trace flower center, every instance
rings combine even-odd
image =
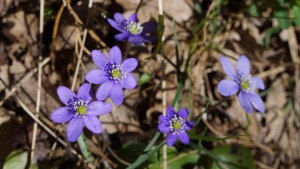
[[[181,122],[180,121],[177,121],[173,122],[173,127],[176,131],[177,130],[181,128]]]
[[[122,68],[122,65],[108,63],[105,68],[104,70],[106,73],[106,75],[105,76],[109,78],[109,80],[113,81],[118,83],[119,82],[123,80],[126,76],[126,72],[125,74]]]
[[[75,110],[77,115],[82,116],[87,114],[88,113],[87,110],[87,106],[88,106],[86,102],[82,100],[78,100],[74,102],[74,110]]]
[[[82,115],[86,114],[86,107],[84,106],[79,106],[77,110],[77,114],[78,112],[81,116]]]
[[[185,119],[184,119],[177,115],[176,115],[169,121],[170,125],[169,127],[172,132],[175,133],[179,133],[185,130],[186,128],[186,123]]]
[[[240,85],[243,90],[247,90],[250,86],[249,82],[247,79],[246,81],[242,81]]]
[[[113,79],[117,79],[121,77],[122,73],[121,72],[118,68],[114,69],[113,68],[111,75]]]
[[[237,72],[237,76],[234,79],[235,82],[239,84],[241,89],[246,92],[250,92],[255,90],[255,85],[256,85],[252,79],[251,75],[247,75],[247,76],[240,72]]]
[[[128,22],[125,28],[125,30],[129,31],[130,33],[136,35],[140,34],[143,30],[143,27],[138,23],[131,21],[132,22]]]

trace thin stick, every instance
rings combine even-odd
[[[162,87],[163,95],[162,99],[163,111],[163,115],[166,116],[166,86],[165,68],[165,61],[164,57],[162,61],[163,69],[162,67],[163,74]],[[163,169],[167,169],[167,148],[166,144],[164,144],[163,149]],[[162,0],[158,0],[159,15],[163,15],[163,7]],[[164,39],[164,36],[162,36],[162,43]],[[166,134],[163,136],[166,137]],[[163,55],[162,52],[161,55]]]
[[[75,88],[75,86],[79,70],[82,57],[84,48],[85,47],[81,46],[79,54],[77,63],[74,75],[72,84],[71,89],[72,90],[76,89]],[[87,29],[84,29],[82,42],[84,46],[86,39],[87,33]]]
[[[87,28],[85,28],[83,34],[82,44],[80,49],[80,53],[79,54],[77,63],[74,75],[73,79],[74,78],[72,83],[71,90],[74,90],[76,81],[77,79],[78,74],[80,66],[80,63],[83,61],[81,60],[82,58],[84,47],[84,45],[86,40],[87,34],[87,30],[88,32]],[[93,4],[93,0],[89,0],[88,8],[91,9]]]
[[[21,85],[21,84],[33,76],[38,70],[38,68],[34,68],[21,79],[20,79],[18,83],[14,85],[11,89],[12,92],[15,92]],[[11,93],[7,93],[9,94],[5,95],[4,99],[0,101],[0,106],[2,106],[5,101],[13,94]],[[45,65],[51,60],[50,57],[45,58],[42,62],[41,65],[42,68]]]
[[[65,5],[66,7],[66,3],[65,0],[63,0],[64,7]]]
[[[39,54],[38,73],[38,82],[37,86],[36,111],[36,116],[37,118],[40,111],[41,94],[42,68],[41,64],[42,62],[42,51],[43,33],[44,14],[44,0],[40,0],[40,5],[39,24],[39,37],[40,35],[39,44]],[[32,162],[34,155],[35,148],[37,135],[37,127],[38,127],[36,122],[34,122],[33,127],[32,143],[31,147],[30,158],[31,162]]]

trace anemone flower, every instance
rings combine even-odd
[[[102,127],[101,123],[97,117],[109,113],[113,107],[108,103],[97,101],[92,101],[92,92],[90,84],[85,83],[78,89],[77,95],[67,87],[61,86],[57,88],[57,93],[60,100],[66,105],[57,109],[51,114],[51,119],[56,123],[64,123],[69,122],[67,129],[67,137],[70,142],[76,141],[81,134],[83,130],[84,124],[88,129],[94,133],[102,133]]]
[[[122,32],[116,35],[115,34],[115,39],[119,41],[128,41],[132,44],[139,46],[144,42],[152,42],[156,40],[157,39],[153,36],[147,35],[156,31],[157,23],[155,22],[146,22],[142,24],[139,24],[138,21],[137,15],[134,13],[129,16],[128,20],[124,18],[124,16],[123,15],[119,13],[115,13],[114,16],[114,20],[109,18],[108,19],[108,23],[115,29]]]
[[[87,73],[86,78],[87,81],[94,84],[101,84],[96,94],[96,98],[101,101],[105,99],[110,96],[114,104],[118,106],[123,103],[124,95],[122,88],[127,89],[134,89],[137,85],[137,81],[131,72],[137,67],[138,63],[137,59],[133,58],[128,58],[122,62],[122,55],[119,47],[115,46],[110,49],[109,55],[109,59],[107,59],[105,55],[97,50],[92,50],[92,57],[94,62],[101,70],[92,70]]]
[[[172,107],[168,107],[166,116],[162,115],[159,116],[159,119],[160,123],[158,126],[159,131],[162,133],[167,133],[166,144],[169,146],[173,146],[178,138],[182,143],[187,144],[189,144],[190,140],[188,134],[185,132],[190,130],[194,125],[194,123],[185,119],[188,117],[189,110],[185,108],[182,108],[177,114],[176,112]]]
[[[257,77],[252,77],[250,73],[250,63],[248,59],[245,55],[241,55],[243,56],[240,56],[237,62],[236,69],[234,69],[234,68],[228,59],[223,56],[221,56],[220,61],[225,72],[230,78],[230,80],[228,79],[223,80],[219,82],[218,87],[218,91],[224,96],[231,96],[236,94],[237,93],[239,101],[244,110],[248,113],[254,112],[253,111],[253,106],[260,112],[264,112],[265,110],[264,104],[261,98],[258,94],[254,92],[256,88],[261,89],[265,89],[264,83],[263,83],[262,79],[261,79]]]

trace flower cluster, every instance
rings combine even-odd
[[[119,13],[115,13],[117,14],[114,14],[114,20],[109,18],[108,17],[108,22],[112,27],[122,33],[115,35],[115,39],[119,41],[128,41],[132,44],[140,46],[143,42],[152,42],[156,40],[157,39],[153,36],[147,35],[156,31],[157,23],[155,22],[148,22],[141,24],[138,23],[138,19],[136,14],[134,13],[129,16],[128,20],[124,18],[124,16]]]
[[[84,79],[93,84],[100,85],[96,93],[96,97],[97,101],[92,101],[92,92],[91,85],[87,83],[82,84],[76,94],[66,87],[62,86],[58,87],[57,92],[59,99],[66,105],[57,109],[52,113],[51,118],[55,123],[64,123],[69,122],[67,129],[67,137],[70,142],[76,141],[82,132],[84,125],[94,133],[102,133],[102,126],[97,116],[105,115],[112,110],[112,105],[103,101],[110,96],[113,103],[117,106],[121,105],[124,100],[124,94],[123,89],[129,90],[137,87],[137,81],[132,72],[138,67],[138,60],[134,58],[129,58],[122,61],[122,54],[119,47],[113,46],[109,52],[108,59],[104,54],[97,50],[92,50],[92,59],[99,69],[89,71]],[[254,108],[261,112],[265,111],[264,103],[259,95],[253,91],[257,89],[265,89],[262,79],[250,76],[250,63],[247,57],[243,55],[238,58],[236,70],[227,58],[221,56],[220,60],[225,73],[231,78],[220,81],[218,85],[218,91],[224,96],[231,96],[237,93],[240,104],[246,112],[253,112]],[[156,30],[157,22],[148,22],[141,24],[138,23],[137,15],[133,14],[129,16],[128,20],[123,17],[120,13],[115,13],[114,19],[108,19],[108,23],[113,27],[122,33],[115,35],[115,39],[122,41],[128,41],[135,45],[140,45],[144,42],[152,42],[156,39],[149,34]],[[186,108],[180,109],[178,113],[171,107],[167,107],[167,115],[160,115],[158,129],[162,133],[167,133],[166,144],[170,146],[174,145],[178,139],[185,144],[189,144],[190,140],[187,131],[191,130],[194,125],[192,121],[187,120],[189,112]]]
[[[119,106],[123,101],[124,97],[123,88],[128,89],[134,89],[137,85],[137,81],[131,73],[138,65],[138,61],[134,58],[128,58],[122,62],[122,55],[119,47],[116,46],[111,48],[109,55],[109,59],[103,54],[97,50],[92,50],[92,57],[94,62],[101,70],[91,70],[86,76],[87,81],[94,84],[101,84],[96,94],[97,101],[92,101],[92,94],[91,85],[86,83],[79,88],[77,95],[66,87],[62,86],[58,87],[57,92],[60,99],[66,106],[57,109],[52,113],[51,118],[55,123],[63,123],[70,122],[67,129],[67,137],[70,142],[73,142],[77,140],[81,133],[84,125],[91,131],[94,133],[102,133],[102,128],[101,123],[97,117],[109,113],[112,109],[111,104],[103,102],[109,95],[115,105]]]
[[[185,108],[182,108],[177,114],[176,112],[172,107],[168,107],[167,109],[166,116],[162,115],[159,116],[160,123],[158,126],[159,131],[163,133],[168,133],[166,140],[166,145],[170,146],[174,145],[178,137],[180,141],[185,144],[189,144],[190,140],[186,131],[189,131],[194,125],[194,123],[185,119],[188,117],[189,110]]]
[[[265,89],[263,81],[260,78],[256,77],[252,77],[250,73],[250,63],[248,59],[245,55],[241,55],[243,56],[240,56],[237,62],[236,69],[236,71],[230,61],[223,56],[221,56],[220,60],[223,68],[225,72],[231,79],[229,80],[226,79],[219,82],[218,87],[218,91],[224,96],[230,96],[234,95],[238,92],[238,98],[240,103],[244,110],[248,113],[253,112],[253,106],[260,112],[264,112],[265,110],[264,104],[260,96],[256,93],[254,91],[256,88],[261,89]]]

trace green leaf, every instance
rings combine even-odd
[[[175,158],[168,160],[168,168],[173,169],[180,169],[184,168],[183,166],[191,165],[194,166],[198,161],[200,156],[197,154],[192,152],[188,152],[186,153],[182,153],[177,155]],[[191,168],[193,167],[188,167]]]
[[[258,17],[259,16],[259,12],[256,4],[254,3],[253,3],[249,6],[248,10],[249,14],[254,17]]]
[[[88,149],[86,142],[85,136],[84,133],[81,133],[80,137],[78,138],[77,142],[82,153],[84,157],[87,161],[91,163],[91,161],[92,163],[94,159],[92,155]]]
[[[24,169],[26,167],[28,155],[28,152],[25,152],[20,150],[17,150],[13,151],[6,157],[3,169]]]
[[[127,169],[134,169],[138,167],[146,161],[162,148],[162,147],[165,143],[165,141],[163,141],[158,145],[154,147],[150,148],[149,149],[151,150],[146,151],[137,158],[131,166],[127,167]],[[159,134],[157,134],[154,136],[154,140],[155,140],[157,135],[159,138]],[[153,139],[147,147],[154,142]],[[147,149],[149,148],[145,148]],[[128,154],[127,155],[128,157]]]
[[[224,141],[228,139],[235,138],[242,136],[245,136],[243,135],[238,135],[230,136],[222,138],[213,137],[205,136],[204,137],[204,133],[200,135],[197,132],[196,134],[196,129],[194,128],[188,132],[188,134],[190,138],[191,139],[204,141],[213,142]]]
[[[282,8],[283,7],[285,6],[285,0],[277,0]]]
[[[300,7],[298,6],[293,6],[293,8],[292,9],[295,20],[296,27],[297,26],[299,26],[300,24]]]
[[[143,73],[141,77],[139,79],[139,85],[141,85],[141,86],[147,83],[151,80],[151,78],[150,74],[146,73]]]
[[[182,169],[184,165],[185,166],[190,165],[195,165],[198,161],[200,156],[198,155],[196,151],[190,151],[183,153],[178,153],[178,152],[175,147],[167,147],[167,164],[169,169]],[[148,168],[153,169],[158,169],[162,168],[161,165],[163,161],[163,149],[161,149],[160,152],[153,155],[150,160],[153,163],[148,165]]]
[[[154,154],[153,155],[150,159],[151,162],[154,163],[162,163],[162,161],[163,149],[160,150],[160,151]],[[175,147],[167,147],[167,153],[168,159],[174,158],[177,154],[178,152]]]
[[[148,165],[147,169],[162,169],[162,166],[159,164],[152,164]]]
[[[284,29],[286,29],[290,27],[291,26],[291,22],[289,18],[289,14],[287,10],[278,10],[280,11],[275,11],[274,14],[277,19],[279,23],[279,26]]]
[[[267,29],[263,32],[264,36],[261,42],[259,42],[263,45],[268,46],[270,45],[272,36],[277,33],[282,29],[278,27],[271,27]]]
[[[250,150],[247,148],[243,146],[239,145],[223,145],[221,146],[215,147],[212,152],[212,153],[219,158],[218,163],[215,161],[213,162],[212,167],[211,169],[220,169],[221,166],[222,168],[239,169],[251,169],[255,168],[254,160]],[[220,167],[219,168],[218,164],[220,165]]]
[[[130,141],[126,143],[125,143],[119,151],[118,154],[121,158],[125,160],[125,161],[132,162],[140,155],[142,154],[146,146],[143,143],[135,141]]]
[[[39,169],[39,167],[37,163],[35,163],[31,165],[30,169]]]
[[[159,15],[158,18],[159,23],[158,21],[157,37],[157,46],[152,56],[156,55],[156,54],[160,53],[163,45],[162,39],[164,32],[165,27],[164,26],[164,17],[163,15]]]
[[[202,4],[201,5],[200,1],[195,1],[195,5],[194,8],[195,6],[195,10],[199,16],[200,15],[203,13]]]

